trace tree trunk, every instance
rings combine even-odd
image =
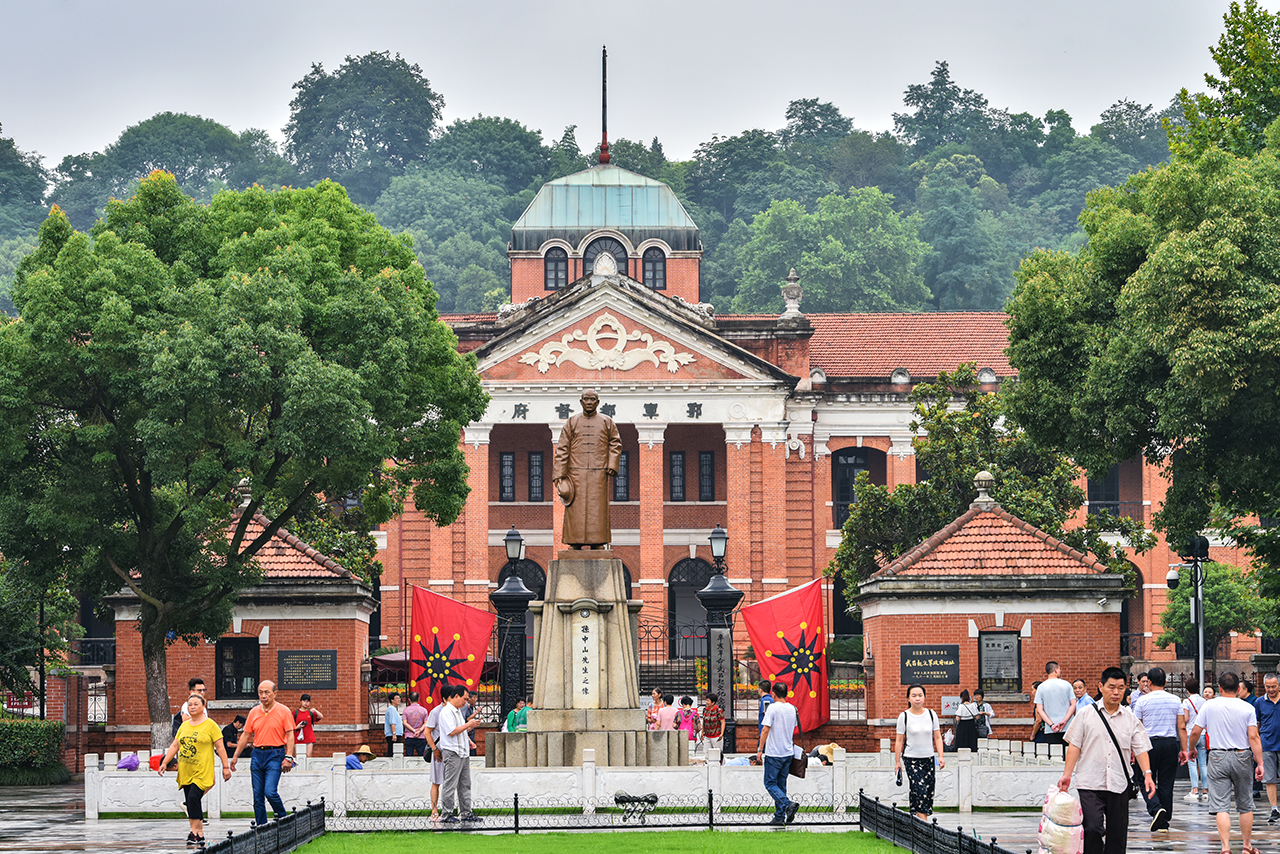
[[[142,652],[151,735],[151,751],[164,751],[172,742],[172,720],[174,711],[170,706],[167,684],[167,649],[165,632],[154,625],[154,620],[148,621],[143,614],[142,639]],[[145,622],[152,622],[148,627]]]

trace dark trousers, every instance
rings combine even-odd
[[[1167,811],[1161,824],[1166,825],[1172,817],[1174,780],[1177,772],[1180,741],[1175,737],[1151,737],[1152,748],[1148,755],[1156,790],[1156,797],[1147,800],[1148,813],[1153,816],[1161,807]],[[1141,790],[1146,800],[1145,785]]]
[[[1084,854],[1125,854],[1129,816],[1129,799],[1127,793],[1117,793],[1101,790],[1089,790],[1079,789],[1078,793],[1082,808],[1084,837]]]
[[[406,737],[404,741],[406,758],[414,756],[421,757],[425,755],[426,745],[426,741],[425,737],[421,738]]]

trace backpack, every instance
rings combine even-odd
[[[174,714],[172,721],[172,729],[171,736],[176,736],[183,722],[183,718],[181,710],[180,710]]]

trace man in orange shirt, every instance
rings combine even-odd
[[[281,819],[287,814],[278,792],[279,775],[292,769],[294,761],[294,719],[289,710],[275,700],[276,689],[272,681],[262,681],[258,688],[260,704],[251,710],[243,732],[230,763],[231,770],[235,772],[237,760],[244,748],[252,742],[253,751],[250,768],[256,825],[266,825],[266,801],[270,800],[276,820]]]

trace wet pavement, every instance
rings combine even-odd
[[[139,852],[184,852],[188,825],[184,819],[106,819],[91,823],[83,820],[83,785],[75,784],[40,788],[0,787],[0,854],[10,854],[54,851]],[[1128,851],[1177,852],[1220,852],[1214,821],[1205,804],[1182,801],[1189,785],[1180,780],[1175,791],[1175,811],[1170,832],[1151,833],[1148,817],[1139,800],[1132,803]],[[936,816],[940,827],[959,828],[987,843],[994,837],[1000,846],[1013,852],[1035,851],[1039,812],[1011,812],[941,813]],[[1265,852],[1280,852],[1280,825],[1267,824],[1268,810],[1265,799],[1256,802],[1254,845]],[[206,826],[206,837],[211,841],[248,828],[247,818],[213,820]],[[1237,829],[1232,835],[1232,849],[1239,854],[1242,844]]]

